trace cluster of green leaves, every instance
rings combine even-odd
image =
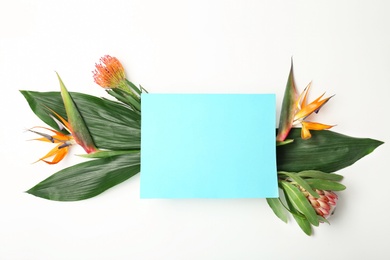
[[[70,94],[92,137],[95,144],[100,151],[83,156],[92,159],[91,160],[68,167],[54,174],[31,188],[27,192],[33,195],[51,200],[64,201],[73,201],[91,198],[137,174],[140,170],[141,121],[140,104],[141,89],[137,91],[139,99],[130,99],[128,93],[122,92],[116,92],[116,96],[119,102],[80,93],[72,92]],[[61,129],[52,116],[51,111],[54,111],[67,120],[67,115],[60,92],[47,92],[21,91],[35,114],[48,125],[57,130],[67,134],[65,129]],[[131,87],[137,88],[133,84]],[[109,90],[110,95],[113,90]]]
[[[277,166],[281,198],[268,198],[267,202],[277,216],[286,223],[288,219],[286,212],[290,212],[303,231],[308,235],[312,235],[312,226],[318,226],[320,222],[328,222],[322,217],[317,215],[301,188],[317,199],[318,195],[313,189],[335,191],[342,191],[346,187],[339,182],[344,178],[340,175],[332,173],[353,164],[360,159],[371,152],[384,142],[367,138],[356,138],[329,131],[314,131],[311,139],[303,140],[300,137],[300,128],[292,128],[288,136],[289,139],[294,141],[277,147]]]
[[[310,170],[298,172],[299,173],[289,172],[278,172],[279,182],[279,186],[285,196],[282,198],[267,198],[268,203],[276,215],[283,221],[287,223],[288,220],[287,211],[290,212],[300,227],[307,235],[311,235],[312,231],[312,226],[318,226],[322,222],[329,222],[324,218],[317,214],[305,195],[303,191],[305,191],[315,198],[319,198],[319,194],[314,189],[322,190],[341,191],[347,187],[338,182],[342,180],[343,176],[332,173],[325,173],[320,171]]]
[[[141,113],[141,93],[144,92],[148,93],[147,92],[141,85],[139,88],[134,84],[126,79],[126,84],[128,88],[128,91],[125,91],[119,88],[115,88],[113,89],[107,90],[107,93],[114,97],[121,102],[129,106],[132,110],[140,115]]]
[[[91,160],[64,169],[54,174],[31,188],[27,192],[33,195],[51,200],[64,201],[76,201],[93,197],[137,174],[140,170],[141,128],[141,93],[146,90],[126,80],[129,90],[115,89],[107,90],[108,94],[118,99],[115,101],[75,92],[70,93],[71,99],[75,108],[84,121],[93,140],[99,151],[83,156]],[[354,163],[377,148],[383,142],[367,138],[355,138],[329,131],[314,131],[310,140],[302,140],[300,136],[301,128],[292,128],[292,118],[289,112],[295,103],[296,93],[293,76],[292,66],[285,95],[287,99],[283,104],[281,131],[278,136],[277,151],[277,166],[281,198],[267,198],[268,203],[276,215],[286,223],[288,219],[287,212],[290,212],[304,232],[309,235],[312,233],[312,226],[318,226],[320,222],[328,222],[315,212],[302,190],[303,189],[314,197],[319,197],[313,189],[339,191],[346,189],[340,182],[343,176],[332,173]],[[67,116],[62,97],[60,92],[47,92],[21,91],[34,113],[44,122],[53,128],[66,134],[66,130],[60,128],[51,115],[52,110],[67,120]]]

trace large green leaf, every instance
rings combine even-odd
[[[81,200],[93,197],[114,186],[126,180],[136,174],[140,171],[140,153],[129,153],[131,154],[126,154],[89,161],[78,164],[62,170],[52,175],[26,192],[28,193],[46,199],[60,201],[74,201]]]
[[[117,102],[80,93],[70,92],[71,95],[87,125],[96,146],[101,149],[120,150],[125,150],[140,149],[141,132],[140,115],[129,108]],[[49,108],[53,110],[66,119],[67,118],[63,102],[61,97],[60,92],[47,92],[21,91],[35,114],[43,121],[55,129],[59,130],[56,122],[51,117]]]
[[[305,140],[301,139],[300,134],[301,128],[292,128],[288,137],[290,139],[294,139],[294,142],[277,147],[277,167],[278,171],[298,172],[306,170],[316,170],[326,172],[333,172],[351,165],[374,150],[380,145],[384,143],[377,140],[366,138],[357,138],[351,137],[327,130],[325,131],[313,131],[311,139]]]

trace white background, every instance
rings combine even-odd
[[[390,1],[261,1],[257,0],[221,1],[136,0],[84,1],[0,0],[0,111],[1,115],[0,142],[1,167],[0,182],[0,259],[389,259],[388,246],[390,240],[388,190],[389,123],[390,39]],[[85,201],[65,203],[46,201],[23,192],[58,170],[82,160],[72,154],[56,166],[33,162],[48,151],[50,145],[26,140],[35,137],[24,129],[43,123],[33,114],[18,89],[43,91],[58,90],[57,71],[70,91],[106,96],[105,92],[93,82],[92,71],[96,62],[105,54],[116,56],[124,64],[129,79],[155,93],[276,93],[278,107],[275,117],[279,114],[282,97],[290,66],[290,57],[294,59],[296,82],[300,91],[313,80],[311,99],[324,92],[336,95],[315,118],[320,122],[337,125],[334,130],[348,135],[378,139],[387,143],[352,166],[341,170],[347,190],[340,193],[337,212],[330,220],[332,225],[322,224],[310,238],[304,234],[293,220],[286,224],[276,218],[263,199],[211,200],[139,200],[139,175],[96,197]],[[75,147],[74,154],[83,152]]]

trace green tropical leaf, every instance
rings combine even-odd
[[[313,197],[318,198],[320,197],[318,193],[314,191],[306,181],[299,176],[294,173],[284,172],[281,173],[289,177],[294,181],[300,186],[312,195]]]
[[[327,130],[319,131],[312,131],[312,136],[310,139],[306,140],[301,139],[300,134],[301,128],[292,128],[287,138],[292,139],[295,141],[287,145],[277,146],[277,171],[299,172],[307,170],[316,170],[324,172],[334,172],[351,165],[374,150],[384,142],[367,138],[357,138],[351,137]]]
[[[282,181],[281,184],[286,195],[294,208],[303,214],[306,218],[312,225],[317,226],[319,225],[319,223],[316,212],[315,211],[307,199],[298,188],[291,184],[285,181]]]
[[[306,179],[307,183],[314,189],[324,190],[341,191],[346,189],[346,188],[343,184],[336,182],[327,180],[319,179]]]
[[[46,199],[58,201],[76,201],[91,198],[124,181],[136,174],[140,171],[140,153],[133,153],[98,159],[81,163],[62,170],[52,175],[27,191],[27,193]]]
[[[268,204],[271,208],[277,217],[286,223],[288,222],[288,218],[286,212],[286,210],[281,202],[279,198],[268,198],[266,199]]]
[[[312,234],[312,227],[310,223],[304,215],[303,215],[299,212],[295,208],[292,203],[288,196],[285,196],[286,202],[288,206],[293,217],[297,223],[300,227],[303,232],[309,236]]]
[[[343,176],[338,174],[332,173],[327,173],[319,171],[313,170],[308,170],[306,171],[302,171],[298,173],[295,173],[299,176],[303,178],[310,178],[327,180],[336,181],[341,181],[343,178]]]
[[[140,114],[135,112],[128,107],[115,101],[99,98],[89,95],[74,92],[70,92],[71,95],[87,125],[94,142],[99,149],[118,150],[139,150],[141,137],[141,118]],[[28,102],[33,112],[44,122],[53,128],[60,131],[56,122],[51,118],[50,113],[47,108],[51,109],[67,120],[67,117],[60,92],[47,92],[21,91]]]

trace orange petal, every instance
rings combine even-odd
[[[301,134],[301,138],[305,140],[311,138],[311,134],[309,130],[309,129],[306,128],[304,124],[302,124]]]
[[[43,161],[49,164],[57,164],[59,162],[65,157],[68,152],[68,147],[63,147],[65,148],[58,149],[58,151],[56,155],[55,156],[52,161],[42,160]]]
[[[66,136],[68,136],[58,131],[45,127],[37,126],[35,126],[31,128],[32,129],[39,128],[47,130],[52,132],[56,134],[57,135]],[[31,132],[34,132],[40,134],[41,134],[41,133],[33,131]],[[30,129],[28,130],[31,131]]]
[[[32,139],[34,140],[43,141],[47,142],[58,143],[62,141],[69,141],[74,138],[71,136],[66,135],[62,133],[49,128],[36,126],[28,130],[44,137],[39,138]],[[32,130],[30,130],[34,128],[40,128],[45,129],[54,133],[56,134],[51,136],[50,135]]]
[[[333,96],[320,100],[323,96],[324,94],[321,95],[321,96],[309,104],[305,106],[299,111],[296,114],[294,118],[294,121],[301,119],[303,119],[307,117],[314,112],[318,110]]]
[[[61,143],[48,152],[45,156],[41,157],[38,161],[43,161],[49,164],[53,164],[57,163],[62,160],[67,153],[69,148],[69,147],[58,148],[63,144]],[[44,160],[51,157],[54,156],[55,156],[52,161]]]
[[[303,91],[300,95],[297,101],[297,103],[296,108],[300,110],[304,108],[305,106],[306,108],[307,103],[307,99],[308,93],[310,89],[312,82],[310,82]]]
[[[57,118],[61,120],[62,123],[69,132],[71,132],[72,131],[70,125],[66,120],[53,110],[49,108],[49,109]]]
[[[329,129],[333,127],[332,125],[328,125],[315,122],[311,122],[303,121],[301,122],[303,127],[309,130],[322,130]]]

